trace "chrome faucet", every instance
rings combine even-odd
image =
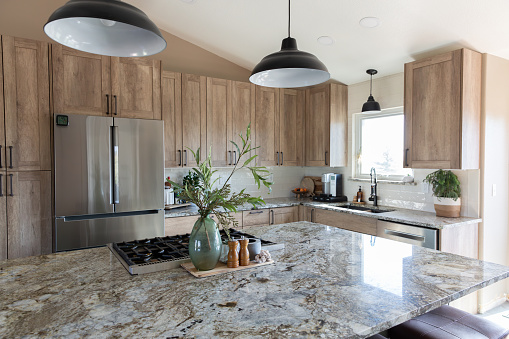
[[[371,185],[371,191],[370,196],[368,200],[371,201],[373,201],[373,206],[378,206],[377,203],[377,182],[376,171],[374,167],[372,167],[370,171]]]

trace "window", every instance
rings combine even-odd
[[[403,168],[404,130],[404,119],[402,107],[397,109],[386,110],[381,113],[361,113],[355,114],[355,133],[354,152],[355,156],[354,167],[354,176],[358,178],[369,178],[370,168],[375,167],[378,178],[390,180],[402,180],[403,176],[412,175],[412,169]]]

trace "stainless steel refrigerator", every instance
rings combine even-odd
[[[164,168],[163,121],[77,115],[55,115],[54,125],[55,197],[55,250],[60,251],[104,245],[108,243],[155,237],[164,235]]]

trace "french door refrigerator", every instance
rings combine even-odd
[[[104,245],[108,243],[164,236],[164,166],[163,121],[77,115],[68,115],[55,115],[54,125],[55,197],[55,250],[60,251]]]

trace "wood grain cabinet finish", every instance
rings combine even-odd
[[[165,236],[170,236],[182,234],[191,233],[193,227],[199,216],[188,216],[184,217],[165,218]],[[237,220],[238,224],[238,229],[241,229],[243,224],[242,219],[242,212],[233,213],[233,217]],[[211,218],[214,218],[213,214]]]
[[[213,78],[207,78],[206,121],[206,137],[207,139],[206,146],[202,151],[211,154],[212,166],[225,167],[233,164],[234,160],[233,155],[228,138],[230,135],[229,130],[232,124],[232,82],[229,80]]]
[[[206,130],[206,77],[202,76],[187,74],[182,74],[182,134],[183,138],[182,147],[182,166],[187,167],[191,167],[196,166],[196,162],[188,148],[194,151],[200,148],[202,155],[200,159],[204,159],[203,153],[207,145]]]
[[[295,222],[298,221],[298,206],[293,206],[289,207],[283,207],[270,209],[269,222],[272,225]]]
[[[298,215],[299,221],[303,221],[314,222],[316,210],[314,207],[299,205],[298,208]]]
[[[0,145],[5,146],[1,149],[0,168],[6,166],[9,170],[16,171],[51,170],[51,139],[50,135],[51,123],[49,95],[49,50],[48,43],[24,39],[2,36],[3,62],[3,79],[5,114],[5,144],[3,139],[4,131],[4,126],[0,126],[2,139]]]
[[[304,134],[305,91],[292,89],[280,89],[280,108],[278,112],[277,118],[279,129],[279,133],[276,137],[276,150],[278,156],[277,163],[280,166],[302,166],[304,162]]]
[[[262,226],[269,225],[270,223],[269,214],[269,209],[259,209],[255,210],[243,211],[243,227],[258,226]]]
[[[480,135],[481,88],[481,54],[467,49],[462,49],[410,63],[405,64],[405,102],[404,106],[405,122],[405,136],[404,167],[414,168],[449,169],[479,169]]]
[[[312,166],[339,167],[347,165],[347,132],[348,128],[347,107],[347,87],[339,84],[325,84],[312,87],[306,90],[305,145],[305,166]]]
[[[11,259],[35,255],[48,254],[52,252],[51,186],[51,171],[34,171],[30,172],[7,172],[5,189],[7,205],[6,210],[7,219],[8,259]]]
[[[277,145],[277,140],[279,136],[279,123],[278,119],[279,111],[279,88],[272,88],[256,86],[255,119],[255,126],[254,130],[255,134],[255,143],[256,147],[260,147],[256,151],[257,156],[256,161],[257,165],[266,166],[278,166]]]
[[[232,161],[228,161],[229,166],[234,166],[238,160],[238,151],[234,145],[229,141],[233,141],[241,147],[242,142],[239,136],[241,133],[245,139],[247,127],[250,125],[251,129],[251,138],[252,146],[256,145],[255,118],[255,84],[236,81],[232,81],[232,93],[231,116],[228,120],[228,157],[232,156]],[[250,151],[244,160],[248,159],[251,155]]]
[[[175,72],[163,71],[161,76],[162,118],[164,125],[164,138],[165,160],[165,168],[178,167],[182,167],[182,127],[181,84],[182,74]]]
[[[316,216],[313,221],[313,222],[348,230],[360,233],[376,236],[376,229],[377,219],[368,217],[364,217],[345,213],[328,210],[317,209],[315,210]]]
[[[161,121],[161,61],[144,58],[125,58],[111,57],[111,64],[112,96],[112,111],[114,116],[126,118],[153,119]]]

